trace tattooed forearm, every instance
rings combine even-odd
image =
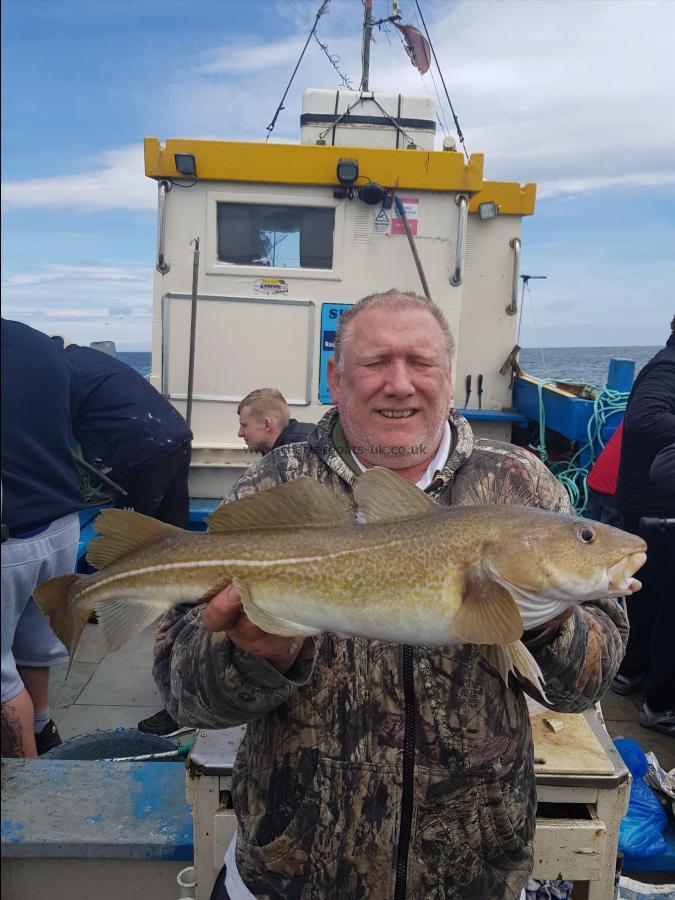
[[[23,747],[21,723],[15,710],[7,703],[3,703],[1,714],[1,738],[0,740],[2,757],[24,757],[25,753]]]

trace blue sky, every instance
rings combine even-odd
[[[75,0],[4,0],[2,7],[2,314],[81,342],[115,338],[120,349],[149,348],[155,237],[156,188],[143,174],[143,136],[262,140],[321,0]],[[662,0],[420,0],[470,152],[485,152],[487,177],[539,184],[536,215],[524,223],[522,272],[547,275],[547,281],[533,282],[523,317],[523,346],[662,345],[675,309],[675,121],[671,105],[675,90],[672,41],[675,30],[675,3]],[[318,33],[355,83],[359,78],[361,0],[333,0]],[[377,89],[424,93],[434,87],[409,64],[396,37],[377,33],[372,53],[371,84]],[[338,78],[316,44],[311,44],[275,131],[275,139],[298,140],[301,90],[306,87],[338,87]],[[416,24],[413,0],[401,0],[404,21]],[[375,0],[375,15],[386,15],[390,4]]]

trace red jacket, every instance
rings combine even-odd
[[[608,442],[588,475],[587,486],[603,494],[614,495],[616,491],[621,451],[623,427],[623,420]]]

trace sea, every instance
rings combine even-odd
[[[523,348],[520,353],[519,362],[522,369],[533,376],[543,378],[552,378],[590,384],[602,388],[606,382],[609,363],[612,358],[626,359],[635,361],[635,375],[653,357],[660,347],[634,346],[608,347],[558,348]],[[149,375],[151,368],[151,352],[126,352],[118,351],[117,357],[145,376]]]

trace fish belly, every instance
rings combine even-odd
[[[281,589],[278,582],[256,581],[249,585],[249,604],[243,603],[248,614],[255,622],[257,613],[263,613],[257,623],[271,633],[298,634],[314,634],[329,632],[343,636],[368,638],[393,642],[424,645],[447,645],[460,643],[452,628],[452,616],[445,603],[440,590],[432,590],[372,592],[366,597],[346,590],[341,594],[334,590],[327,591],[307,586],[303,589],[288,587]]]

